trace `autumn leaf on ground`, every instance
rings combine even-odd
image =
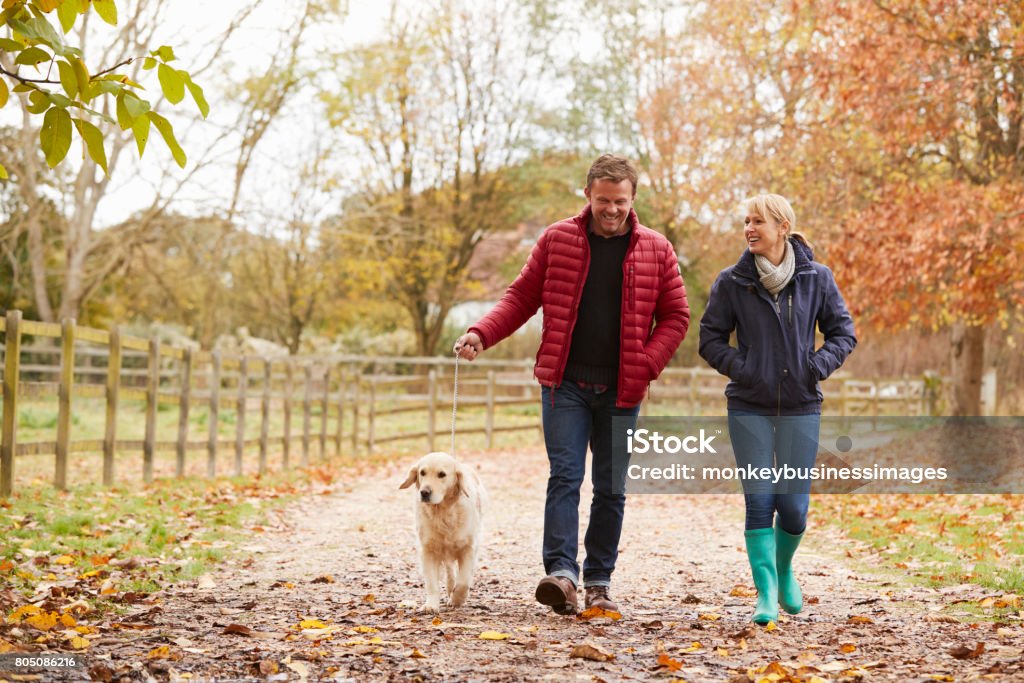
[[[701,613],[698,618],[699,620],[712,621],[718,621],[722,616],[714,613]]]
[[[843,653],[851,653],[857,650],[855,645],[851,643],[846,643],[841,645],[839,649]]]
[[[313,579],[311,583],[316,584],[333,584],[335,581],[332,575],[323,575]]]
[[[680,650],[680,652],[687,653],[692,653],[700,651],[704,647],[701,643],[697,641],[693,641],[689,647],[684,648]]]
[[[658,656],[657,663],[658,666],[665,667],[672,671],[679,671],[682,667],[682,663],[673,659],[666,654],[664,652]]]
[[[253,632],[250,627],[239,624],[229,624],[223,631],[224,634],[230,634],[246,636],[252,636]]]
[[[855,615],[848,618],[847,623],[854,624],[874,624],[873,620],[868,617]]]
[[[25,605],[18,608],[10,614],[7,620],[8,623],[15,624],[20,622],[27,616],[41,614],[41,609],[35,605]]]
[[[982,642],[977,642],[975,647],[973,649],[966,646],[962,646],[949,650],[948,653],[955,658],[960,660],[977,658],[985,651],[985,644]]]
[[[479,639],[490,640],[505,640],[509,638],[509,634],[499,632],[490,630],[488,630],[479,634]]]
[[[90,641],[80,636],[74,636],[68,641],[71,647],[76,650],[83,650],[88,648],[90,644]]]
[[[326,628],[328,625],[317,619],[306,619],[301,621],[298,626],[301,629],[319,629]]]
[[[757,593],[755,589],[752,589],[744,585],[738,584],[730,591],[729,595],[733,597],[756,597]]]
[[[161,660],[165,659],[170,660],[176,660],[180,658],[180,655],[171,652],[169,646],[165,645],[152,649],[147,654],[147,659],[154,660]]]
[[[609,661],[615,658],[614,654],[608,653],[589,643],[584,643],[579,645],[575,645],[570,653],[570,658],[580,658],[595,661]]]
[[[59,565],[69,565],[74,562],[74,558],[69,555],[62,555],[54,560],[54,564],[55,563]]]
[[[355,626],[352,630],[358,633],[368,633],[377,632],[378,630],[377,628],[369,626]]]
[[[41,631],[47,631],[53,628],[58,623],[58,617],[56,612],[47,612],[33,615],[25,619],[23,623],[31,626]]]
[[[427,657],[419,650],[415,648],[407,655],[411,658],[415,658],[420,659]]]
[[[622,618],[622,614],[616,611],[606,610],[596,606],[592,606],[579,614],[577,618],[584,620],[589,620],[597,618],[607,618],[611,620],[616,621]]]
[[[770,621],[764,628],[765,632],[769,632],[769,633],[777,629],[777,625],[774,621]]]

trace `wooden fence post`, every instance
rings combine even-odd
[[[219,396],[221,380],[221,359],[220,352],[213,351],[211,361],[209,388],[210,393],[209,400],[208,449],[207,475],[212,478],[216,476],[216,461],[219,433]]]
[[[262,475],[267,470],[268,448],[269,423],[272,377],[272,361],[268,358],[264,358],[264,370],[263,389],[261,409],[260,446],[258,472]]]
[[[303,419],[302,454],[302,466],[309,466],[310,429],[311,423],[311,390],[312,368],[307,362],[304,366]]]
[[[13,493],[14,475],[14,458],[16,450],[17,405],[20,370],[21,331],[20,326],[21,312],[17,310],[8,310],[6,314],[5,341],[5,365],[3,389],[4,393],[2,429],[2,440],[0,440],[0,497],[8,497]]]
[[[149,340],[149,374],[147,382],[147,402],[145,424],[143,475],[144,482],[149,483],[153,481],[153,474],[155,447],[156,417],[160,376],[160,341],[158,338]]]
[[[436,428],[436,399],[437,373],[436,369],[431,369],[428,374],[428,445],[427,452],[435,452]]]
[[[71,318],[62,321],[62,336],[61,369],[58,394],[58,411],[57,434],[54,486],[59,490],[65,490],[67,486],[67,471],[69,452],[72,390],[74,378],[75,320]]]
[[[248,384],[247,359],[243,354],[240,360],[236,408],[235,470],[235,476],[241,476],[243,472],[243,463],[245,432],[246,398]]]
[[[358,455],[359,451],[358,435],[359,431],[359,414],[360,394],[362,375],[357,366],[353,366],[352,380],[353,390],[352,415],[352,449],[353,455]]]
[[[325,365],[323,378],[324,384],[321,405],[322,414],[321,417],[321,427],[319,439],[320,451],[319,455],[321,461],[326,460],[326,445],[329,401],[330,375],[330,365]]]
[[[286,363],[286,379],[284,391],[284,405],[283,466],[284,469],[288,469],[290,465],[291,439],[292,397],[294,390],[294,362],[290,357]]]
[[[369,383],[369,403],[367,433],[367,438],[368,454],[372,456],[374,452],[375,430],[375,416],[376,374],[371,375]]]
[[[338,375],[337,420],[335,442],[335,455],[340,458],[342,454],[343,428],[344,420],[346,381],[346,375],[344,365],[337,365]]]
[[[122,347],[119,327],[110,331],[109,342],[108,365],[107,378],[103,473],[102,478],[104,486],[113,486],[115,473],[115,456],[117,416],[122,358]]]
[[[193,360],[193,352],[191,348],[186,348],[184,352],[181,379],[181,393],[179,397],[179,420],[176,447],[176,475],[179,479],[185,475],[186,457],[188,437]]]
[[[486,447],[489,449],[493,447],[494,415],[495,411],[495,374],[493,370],[489,370],[487,374],[486,412],[485,423]]]

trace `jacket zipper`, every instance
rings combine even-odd
[[[789,293],[788,298],[788,322],[790,327],[794,326],[793,325],[793,295]]]

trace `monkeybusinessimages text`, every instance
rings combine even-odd
[[[787,465],[773,467],[737,466],[701,466],[677,463],[657,467],[631,463],[627,470],[627,477],[632,480],[716,480],[763,481],[777,484],[782,481],[815,480],[895,481],[907,481],[915,483],[932,480],[945,480],[949,476],[945,467],[897,467],[873,465],[866,467],[837,467],[829,466],[795,467]],[[718,434],[710,434],[703,428],[696,434],[684,436],[671,435],[665,436],[656,431],[644,429],[627,429],[626,434],[628,455],[711,455],[718,454],[714,443]]]

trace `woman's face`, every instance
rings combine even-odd
[[[749,213],[744,220],[744,235],[748,248],[752,254],[765,256],[775,265],[781,263],[785,250],[785,242],[787,230],[785,224],[781,224],[770,217],[764,217],[755,213]]]

